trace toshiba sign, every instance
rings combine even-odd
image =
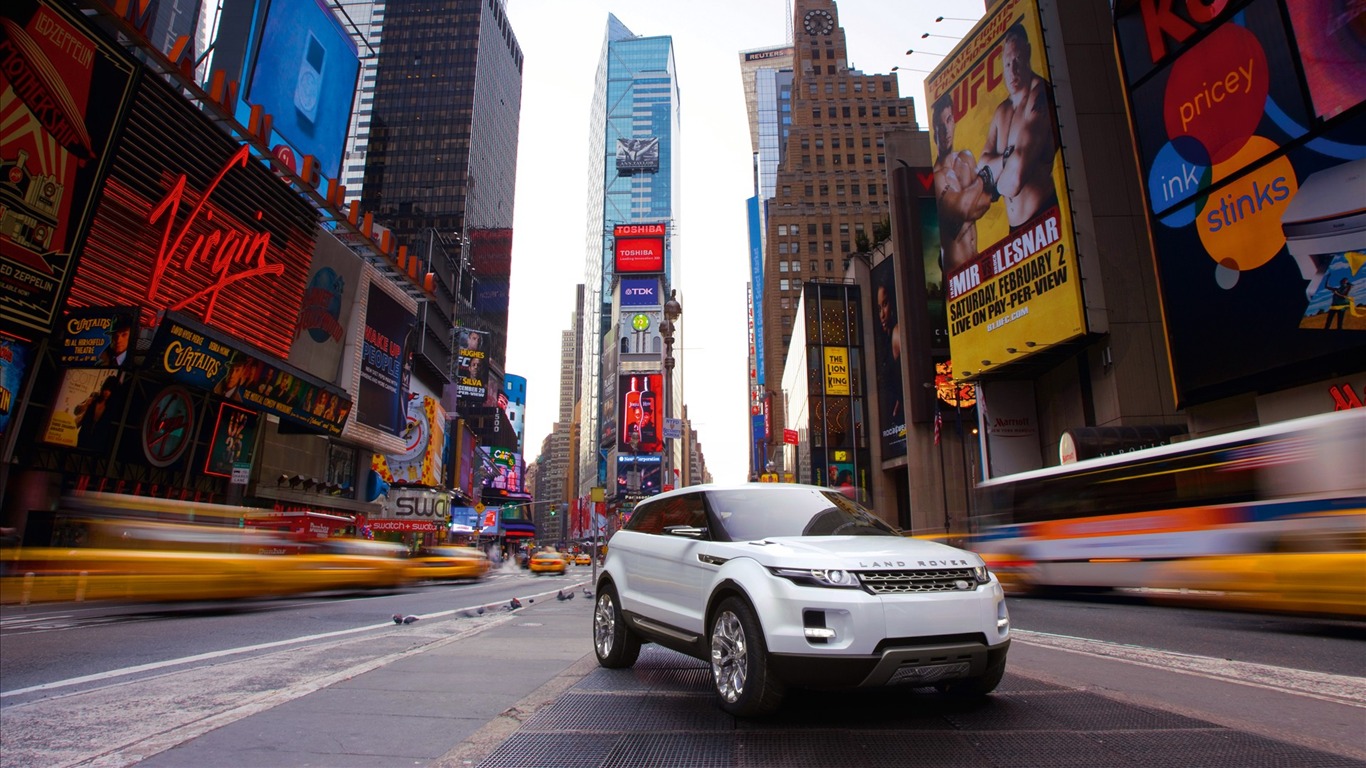
[[[663,271],[663,256],[664,250],[662,238],[617,238],[615,249],[615,269],[618,274],[627,273],[655,273]]]

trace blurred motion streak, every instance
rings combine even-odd
[[[271,530],[269,510],[80,492],[66,497],[53,520],[50,546],[0,549],[0,604],[102,600],[170,601],[243,599],[322,591],[396,588],[422,578],[478,578],[488,571],[479,565],[482,552],[422,552],[422,557],[408,558],[406,548],[396,543],[341,537],[313,537],[293,529]]]
[[[1207,604],[1227,608],[1327,616],[1366,617],[1366,409],[1353,409],[988,480],[978,486],[982,519],[969,546],[982,555],[1007,588],[1018,593],[1078,590],[1138,589],[1155,601]]]

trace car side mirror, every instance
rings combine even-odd
[[[700,527],[681,525],[674,525],[664,527],[664,532],[668,535],[700,539],[706,536],[708,529]]]

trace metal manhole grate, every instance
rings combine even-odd
[[[476,768],[599,768],[621,736],[615,735],[587,734],[526,734],[518,731],[479,764]]]
[[[640,675],[641,679],[649,682],[652,689],[661,692],[668,692],[702,694],[709,694],[713,693],[712,674],[710,668],[667,669],[642,671]]]
[[[1040,692],[1059,692],[1075,690],[1061,685],[1049,683],[1018,675],[1012,675],[1009,670],[996,690],[997,693]]]
[[[704,734],[651,734],[628,734],[617,743],[602,765],[602,768],[659,768],[664,765],[673,768],[730,768],[735,765],[733,751],[733,740],[732,736],[712,733]]]
[[[631,670],[614,670],[599,668],[591,672],[575,684],[572,688],[582,690],[621,691],[645,691],[653,687],[654,682],[641,673]]]
[[[647,644],[642,647],[640,655],[634,667],[636,669],[688,668],[710,668],[705,662],[654,644]]]
[[[1050,715],[1049,707],[1037,705],[1023,694],[994,695],[980,702],[960,702],[952,700],[945,700],[943,718],[957,729],[965,731],[1024,731],[1059,730],[1059,721]],[[1051,695],[1046,700],[1051,701]]]
[[[1031,704],[1044,708],[1066,729],[1082,731],[1110,730],[1166,730],[1201,729],[1210,727],[1212,723],[1161,711],[1127,704],[1094,694],[1081,692],[1030,698]]]
[[[525,730],[554,731],[581,730],[588,731],[611,731],[634,730],[639,729],[638,713],[647,708],[650,698],[645,694],[611,695],[577,691],[571,689],[550,704],[541,708],[521,727]]]
[[[1142,761],[1132,759],[1110,749],[1090,735],[1061,731],[1022,731],[1011,733],[982,733],[964,734],[966,741],[987,765],[1021,768],[1053,768],[1057,766],[1075,766],[1117,768],[1140,768],[1147,765]]]
[[[1206,730],[1190,730],[1149,733],[1122,731],[1112,733],[1096,732],[1089,735],[1105,744],[1106,748],[1152,768],[1186,768],[1191,765],[1206,768],[1288,768],[1292,766],[1312,766],[1316,768],[1362,768],[1366,762],[1273,740],[1251,734],[1216,727]]]
[[[701,731],[722,731],[729,732],[735,729],[735,718],[719,709],[714,698],[709,696],[656,694],[650,697],[648,705],[637,716],[637,727],[633,731],[682,731],[686,732]]]
[[[743,730],[769,731],[777,729],[846,729],[862,731],[934,731],[955,732],[956,728],[944,718],[945,707],[953,703],[936,693],[912,693],[903,689],[863,689],[844,691],[791,691],[783,708],[775,718],[737,721],[737,728]]]

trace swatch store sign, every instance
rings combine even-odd
[[[426,489],[406,489],[395,487],[389,490],[382,517],[370,517],[369,522],[370,528],[375,531],[421,532],[434,532],[448,526],[451,518],[450,494]]]

